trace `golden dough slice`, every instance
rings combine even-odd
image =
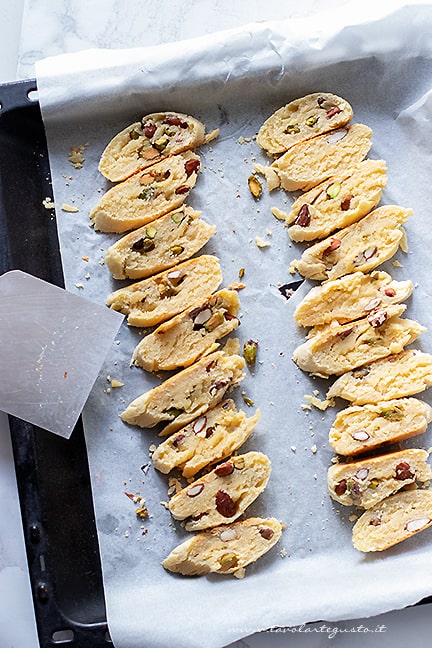
[[[216,350],[219,346],[217,341],[235,330],[240,322],[236,316],[239,310],[240,304],[237,291],[224,289],[217,292],[166,322],[162,324],[154,331],[142,339],[133,352],[132,363],[148,371],[171,370],[188,366],[201,357]]]
[[[294,203],[287,219],[287,223],[292,225],[288,228],[288,234],[293,241],[308,241],[324,238],[336,230],[347,226],[358,221],[375,207],[381,199],[383,189],[386,185],[386,163],[382,160],[365,160],[355,167],[347,169],[299,197]]]
[[[368,126],[361,124],[353,124],[336,131],[322,135],[307,141],[298,143],[276,160],[271,166],[279,178],[280,184],[285,191],[295,191],[300,189],[306,191],[327,180],[347,167],[357,165],[365,158],[371,147],[372,130]]]
[[[329,434],[329,442],[336,453],[345,456],[355,456],[380,447],[386,444],[398,443],[404,440],[424,433],[432,419],[432,408],[426,403],[415,398],[400,398],[385,401],[375,404],[367,404],[360,406],[351,406],[340,411],[337,415]]]
[[[119,182],[169,156],[178,154],[186,150],[194,149],[205,142],[205,127],[200,121],[191,116],[174,112],[162,112],[145,115],[140,122],[136,122],[128,126],[116,135],[108,144],[102,154],[99,165],[99,171],[108,179],[113,182]]]
[[[181,154],[164,159],[145,170],[114,186],[105,193],[90,213],[90,218],[96,230],[104,232],[122,233],[145,225],[180,206],[186,199],[190,191],[195,185],[200,166],[200,157],[189,150]]]
[[[147,277],[167,269],[190,258],[206,244],[216,231],[216,227],[207,223],[200,218],[200,213],[183,204],[177,209],[128,234],[109,247],[105,256],[105,263],[115,279],[138,279]]]
[[[359,221],[339,231],[334,235],[316,243],[304,251],[300,259],[295,261],[291,264],[293,269],[297,269],[304,277],[321,281],[338,278],[356,271],[368,272],[392,257],[405,242],[405,232],[402,226],[413,212],[412,210],[393,205],[385,205],[374,210]]]
[[[373,271],[370,275],[358,271],[333,280],[329,280],[320,285],[312,287],[295,309],[294,318],[297,325],[306,327],[325,325],[335,321],[341,324],[365,317],[374,310],[405,301],[412,293],[414,284],[410,280],[396,281],[387,273],[380,271]]]
[[[205,298],[210,294],[217,290],[222,281],[222,275],[219,260],[211,255],[200,255],[169,270],[158,274],[115,291],[108,296],[107,303],[111,308],[127,315],[128,324],[132,326],[145,327],[158,325]]]
[[[372,311],[367,318],[362,319],[342,325],[336,324],[327,326],[315,333],[305,342],[296,348],[293,355],[293,359],[302,370],[311,374],[326,377],[333,375],[339,375],[372,362],[380,358],[399,353],[408,345],[415,341],[426,328],[412,320],[398,317],[396,313],[403,311],[404,307],[400,305],[394,305],[386,308]]]
[[[405,487],[417,483],[425,483],[431,479],[432,473],[428,462],[428,452],[420,449],[409,449],[347,463],[334,464],[329,468],[327,479],[329,494],[336,501],[346,506],[357,506],[362,508],[369,509],[391,495]]]
[[[252,416],[248,418],[242,410],[237,411],[234,401],[227,399],[208,411],[168,438],[158,446],[152,455],[152,462],[155,468],[166,475],[175,468],[179,468],[186,479],[193,476],[206,466],[222,460],[229,456],[243,444],[252,433],[259,419],[259,410]]]
[[[193,531],[207,529],[221,524],[235,521],[264,490],[269,480],[271,469],[271,462],[265,454],[253,451],[245,454],[232,457],[224,462],[202,477],[175,494],[169,502],[169,509],[175,520],[185,520],[184,527],[189,531]]]
[[[333,384],[327,392],[327,399],[331,400],[337,397],[347,400],[356,405],[360,405],[368,403],[378,403],[384,400],[409,396],[422,392],[432,385],[432,356],[419,350],[411,349],[376,361],[340,376]]]
[[[353,111],[349,103],[342,98],[331,93],[313,93],[294,100],[279,109],[266,120],[259,130],[257,137],[257,144],[272,156],[276,156],[288,150],[298,142],[308,140],[319,135],[346,125],[352,119]]]
[[[175,548],[163,562],[163,567],[169,571],[188,576],[197,575],[202,575],[210,573],[227,574],[238,573],[242,575],[245,567],[254,562],[271,549],[280,539],[282,531],[282,526],[279,521],[274,518],[251,518],[198,533]]]
[[[355,548],[363,552],[383,551],[432,526],[432,491],[420,489],[397,493],[391,496],[364,513],[353,526],[352,539]]]
[[[132,401],[121,415],[122,420],[127,423],[145,428],[151,428],[161,423],[166,424],[161,433],[163,435],[170,434],[203,414],[223,400],[226,393],[240,382],[244,377],[243,371],[245,364],[245,360],[234,351],[238,351],[238,341],[230,340],[221,351],[217,351],[199,360],[191,366],[179,372],[143,394]]]

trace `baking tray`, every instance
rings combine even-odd
[[[40,647],[63,645],[80,648],[101,648],[112,645],[107,627],[101,568],[84,434],[81,419],[68,440],[10,416],[10,426],[29,569]],[[43,202],[46,197],[52,197],[50,171],[44,129],[38,102],[34,99],[37,88],[35,80],[0,85],[0,275],[12,269],[19,269],[58,286],[64,286],[54,209],[45,209]]]

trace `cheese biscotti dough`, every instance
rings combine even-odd
[[[366,316],[378,308],[385,308],[390,305],[402,302],[408,299],[413,290],[413,284],[410,280],[396,281],[387,273],[380,271],[374,271],[368,275],[358,271],[334,280],[329,280],[311,289],[295,309],[294,318],[298,326],[321,326],[335,321],[341,324],[356,320]]]
[[[432,356],[416,349],[402,352],[376,361],[370,364],[346,373],[338,378],[327,392],[327,399],[329,400],[339,397],[349,401],[353,404],[358,405],[369,403],[378,403],[382,401],[414,395],[423,391],[432,385]]]
[[[128,234],[109,247],[105,255],[105,264],[115,279],[137,279],[144,278],[170,268],[177,264],[187,260],[202,248],[210,239],[216,231],[216,227],[207,223],[200,218],[200,213],[185,205]]]
[[[279,109],[266,120],[259,130],[257,137],[257,144],[272,156],[276,156],[288,150],[298,142],[308,140],[319,135],[346,125],[352,119],[353,111],[349,103],[342,98],[331,93],[313,93],[294,100]]]
[[[127,423],[145,428],[150,428],[162,423],[167,423],[160,434],[164,435],[170,434],[205,413],[211,408],[222,401],[227,391],[237,385],[244,377],[243,371],[245,364],[245,360],[234,351],[238,351],[238,341],[229,341],[223,350],[211,354],[199,360],[190,367],[184,369],[166,380],[162,383],[133,400],[121,415],[122,420]]]
[[[122,233],[145,225],[180,206],[186,199],[190,191],[195,185],[200,166],[200,157],[189,150],[181,154],[167,158],[147,169],[114,186],[105,193],[90,213],[90,218],[96,230],[104,232]]]
[[[270,477],[271,467],[270,461],[267,456],[259,452],[249,452],[243,455],[235,456],[221,464],[201,478],[195,481],[174,495],[169,502],[169,509],[175,520],[185,520],[185,528],[189,531],[202,530],[226,523],[235,521],[246,509],[264,490]]]
[[[306,191],[327,180],[347,167],[358,164],[365,158],[371,147],[372,130],[368,126],[361,124],[353,124],[342,129],[318,136],[305,142],[298,143],[276,160],[271,166],[279,178],[281,187],[287,191],[295,191],[300,189]]]
[[[359,221],[337,232],[335,236],[328,237],[305,250],[300,259],[292,262],[292,268],[298,270],[304,277],[322,281],[329,279],[335,279],[356,271],[368,272],[392,257],[400,246],[404,246],[405,232],[402,226],[411,214],[412,210],[393,205],[385,205],[374,210]]]
[[[405,309],[403,305],[396,305],[372,311],[368,317],[342,325],[336,324],[327,326],[315,333],[305,342],[296,348],[293,355],[293,360],[302,370],[314,375],[325,377],[332,375],[339,375],[384,357],[401,352],[405,347],[415,341],[426,328],[412,320],[398,317],[395,313],[399,313]]]
[[[345,456],[354,456],[391,443],[397,443],[408,438],[424,433],[432,419],[432,408],[426,403],[415,398],[402,398],[383,401],[377,404],[367,404],[360,406],[351,406],[340,411],[337,415],[329,434],[329,443],[337,454]]]
[[[196,359],[214,351],[219,347],[217,341],[235,330],[241,321],[236,317],[240,306],[238,292],[231,290],[224,289],[217,292],[166,322],[162,324],[154,331],[142,339],[133,352],[132,363],[148,371],[171,370],[191,365]]]
[[[355,167],[351,167],[333,177],[299,197],[294,203],[287,217],[287,223],[292,225],[288,228],[288,234],[293,241],[308,241],[325,238],[334,231],[345,227],[359,220],[373,209],[381,199],[382,191],[386,184],[386,163],[382,160],[365,160]]]
[[[164,474],[168,474],[173,468],[181,469],[183,477],[188,478],[193,476],[204,467],[222,460],[228,457],[244,443],[252,433],[258,421],[260,413],[258,409],[253,416],[247,418],[242,410],[237,411],[234,401],[227,399],[169,437],[157,447],[152,456],[152,462],[155,468]]]
[[[401,492],[391,496],[364,513],[357,521],[353,528],[352,539],[355,548],[363,552],[383,551],[407,539],[417,533],[426,529],[432,525],[432,490],[413,490],[411,491]]]
[[[132,123],[116,135],[108,144],[102,154],[99,165],[99,171],[108,179],[113,182],[119,182],[167,157],[200,146],[205,141],[205,127],[200,121],[188,115],[172,112],[163,112],[146,115],[140,122]]]
[[[282,527],[281,523],[274,518],[250,518],[198,533],[175,548],[163,562],[163,567],[169,571],[186,575],[203,575],[211,572],[222,574],[243,573],[244,568],[257,560],[274,546],[281,537]]]
[[[368,509],[392,494],[411,484],[424,483],[431,479],[432,475],[430,467],[427,461],[429,452],[419,449],[409,449],[348,463],[332,465],[328,471],[327,483],[330,496],[336,501],[346,506],[355,505],[362,508]]]
[[[201,255],[171,269],[115,291],[108,296],[107,303],[111,308],[127,315],[128,324],[132,326],[143,327],[155,326],[169,319],[217,290],[222,281],[222,275],[219,260],[211,255]]]

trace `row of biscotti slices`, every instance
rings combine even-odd
[[[175,148],[176,138],[165,143],[166,116],[158,114],[159,126],[152,125],[149,116],[143,120],[144,127],[133,125],[114,138],[102,156],[100,170],[112,180],[123,181],[106,193],[90,215],[97,229],[119,232],[138,227],[111,246],[104,257],[106,265],[116,279],[143,279],[110,294],[107,305],[126,314],[130,326],[157,327],[144,337],[133,352],[132,363],[148,371],[184,369],[158,386],[135,399],[120,416],[125,422],[143,427],[164,425],[161,435],[170,435],[152,454],[153,465],[165,475],[177,467],[188,480],[210,466],[224,462],[172,497],[169,506],[173,518],[184,521],[186,530],[201,532],[176,548],[163,563],[167,569],[185,574],[214,572],[240,574],[246,565],[256,560],[279,540],[283,526],[273,518],[236,521],[264,489],[270,476],[270,460],[257,451],[231,457],[253,432],[259,417],[259,410],[250,419],[225,395],[242,380],[245,361],[239,354],[238,340],[230,340],[220,352],[218,341],[238,327],[239,298],[236,291],[227,289],[217,291],[223,279],[218,259],[210,255],[202,255],[188,261],[213,235],[215,228],[200,219],[200,214],[181,203],[194,185],[199,167],[199,158],[189,151],[181,153]],[[183,116],[184,122],[174,125],[186,131],[188,120]],[[139,157],[139,168],[131,167],[130,159]],[[165,155],[154,155],[153,149],[163,150]],[[171,113],[169,131],[175,117]],[[154,140],[150,147],[145,138]]]
[[[293,262],[291,268],[306,277],[325,282],[311,290],[295,311],[296,324],[311,327],[307,340],[295,350],[293,358],[299,367],[313,375],[328,377],[332,375],[340,376],[327,393],[328,402],[338,396],[358,404],[339,414],[330,433],[330,442],[338,454],[350,457],[350,451],[357,455],[424,432],[431,417],[431,408],[415,399],[402,398],[425,390],[432,382],[432,357],[419,351],[403,350],[426,329],[417,323],[400,317],[405,308],[401,303],[412,293],[412,282],[395,282],[385,273],[366,274],[393,256],[399,246],[405,247],[405,235],[402,225],[413,212],[394,205],[376,208],[386,184],[386,165],[384,161],[364,160],[370,148],[371,129],[359,124],[347,125],[353,114],[338,97],[328,98],[337,107],[329,115],[347,119],[333,130],[320,110],[325,96],[314,94],[295,101],[276,112],[259,131],[257,141],[270,155],[281,156],[269,167],[258,167],[256,171],[264,173],[270,190],[279,186],[289,191],[301,189],[306,192],[296,199],[286,219],[290,238],[295,241],[321,240],[305,250],[300,259]],[[427,482],[431,475],[424,450],[408,450],[332,466],[327,473],[330,496],[341,503],[370,509],[386,500],[386,515],[373,516],[374,537],[368,544],[361,519],[353,531],[353,542],[362,552],[383,549],[432,524],[432,511],[420,521],[409,518],[402,529],[397,524],[399,501],[408,496],[401,489]],[[420,489],[416,496],[427,509],[428,496]],[[318,114],[323,130],[313,130]]]

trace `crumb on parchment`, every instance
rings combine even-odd
[[[88,144],[77,146],[72,146],[68,158],[72,165],[77,169],[82,169],[85,159],[83,154],[85,150],[88,146]]]
[[[79,208],[76,206],[65,203],[63,203],[61,209],[62,211],[67,212],[74,213],[79,212]]]

